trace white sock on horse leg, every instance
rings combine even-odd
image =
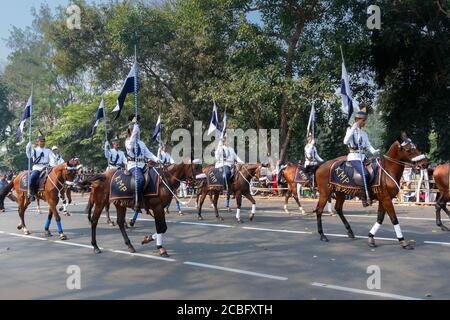
[[[331,213],[332,213],[332,206],[331,202],[328,202],[327,204],[328,212]]]
[[[399,239],[403,239],[403,235],[399,224],[395,224],[397,225],[394,225],[394,229],[397,237]]]
[[[256,204],[252,204],[251,214],[252,212],[254,214],[256,211]]]
[[[284,210],[287,210],[287,204],[284,205]]]
[[[236,211],[236,219],[240,219],[240,210],[239,207]]]
[[[158,246],[162,246],[163,240],[163,234],[156,234],[156,245]]]
[[[375,235],[381,226],[381,223],[380,225],[377,221],[373,226],[369,233],[373,235]]]

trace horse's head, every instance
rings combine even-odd
[[[75,157],[76,158],[73,158],[69,161],[58,166],[54,169],[58,177],[59,175],[64,182],[64,183],[70,186],[74,186],[74,181],[76,176],[81,173],[82,168],[83,168],[81,164],[80,159]]]
[[[196,180],[196,176],[202,173],[202,168],[201,161],[198,159],[192,159],[189,161],[185,162],[183,166],[184,168],[184,176],[187,183],[188,184],[194,184]]]
[[[397,148],[398,148],[397,152],[400,160],[402,161],[411,163],[416,166],[417,169],[426,168],[428,165],[428,160],[426,155],[422,154],[410,138],[408,138],[405,132],[401,132],[401,138],[397,142],[398,144]]]

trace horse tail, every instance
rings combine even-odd
[[[0,191],[0,203],[3,203],[4,200],[9,193],[10,193],[14,186],[14,180],[12,180],[9,184]]]
[[[97,174],[93,176],[83,180],[78,183],[78,187],[83,193],[85,192],[89,192],[90,190],[90,188],[93,182],[98,181],[104,182],[106,180],[106,176],[103,174]]]

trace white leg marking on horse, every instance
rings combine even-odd
[[[397,238],[403,238],[403,235],[399,224],[395,224],[397,225],[394,225],[394,228]]]
[[[256,204],[252,204],[252,206],[251,213],[255,213],[256,211]]]
[[[162,246],[163,242],[163,234],[157,234],[156,237],[156,242],[157,246]]]
[[[380,225],[377,221],[373,226],[370,231],[370,234],[375,235],[381,226],[381,223]]]
[[[240,219],[240,209],[237,209],[236,212],[236,219]]]

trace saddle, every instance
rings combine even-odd
[[[119,200],[133,200],[135,197],[135,179],[134,175],[125,170],[118,169],[113,175],[111,180],[110,195],[110,200],[114,201]],[[143,197],[154,197],[158,196],[159,192],[159,188],[160,178],[157,172],[161,174],[160,170],[155,168],[155,171],[151,168],[144,173],[145,182],[143,190]]]
[[[351,164],[351,162],[343,160],[338,160],[333,163],[330,168],[330,176],[329,185],[336,191],[340,191],[348,194],[355,195],[359,194],[361,189],[364,185],[363,177],[358,172]],[[371,161],[365,161],[364,165],[369,174],[369,176],[366,182],[368,190],[374,193],[380,193],[381,177],[380,172],[381,168],[377,165],[376,158]]]
[[[45,188],[45,184],[50,173],[52,169],[51,167],[50,169],[42,171],[38,179],[37,185],[38,187],[37,192],[43,192]],[[19,174],[19,191],[22,192],[27,192],[28,190],[28,170]]]
[[[211,168],[206,174],[206,179],[208,187],[209,188],[221,188],[225,186],[224,168],[223,167],[221,168]]]
[[[294,181],[296,183],[305,183],[309,181],[310,179],[305,171],[301,166],[297,166],[295,174]]]

